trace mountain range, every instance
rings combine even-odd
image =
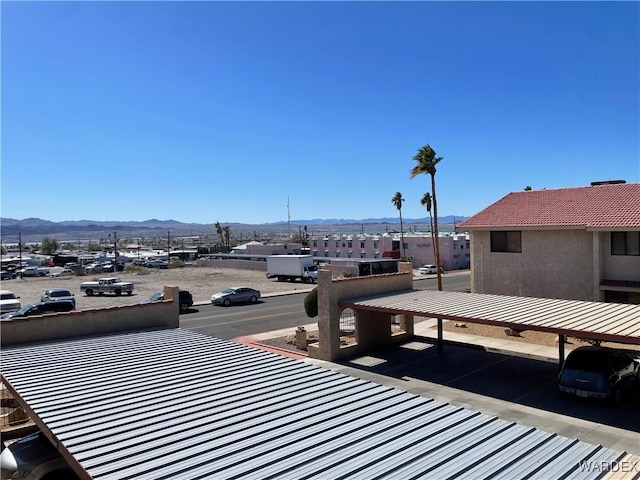
[[[187,235],[216,234],[214,224],[186,223],[175,220],[165,220],[151,219],[143,221],[110,221],[84,220],[55,222],[38,218],[15,219],[9,218],[0,218],[2,241],[14,241],[19,234],[24,241],[40,241],[43,236],[54,236],[59,239],[70,238],[94,238],[105,235],[114,230],[121,236],[141,236],[148,237],[165,235],[168,229],[172,235]],[[221,222],[222,226],[229,226],[231,232],[248,235],[258,234],[270,236],[285,233],[291,225],[299,229],[306,225],[308,231],[318,233],[342,230],[357,231],[364,230],[364,224],[367,231],[383,231],[396,228],[399,224],[399,217],[384,217],[380,218],[354,219],[317,219],[282,221],[270,223],[256,224],[231,223]],[[429,230],[429,217],[418,219],[404,218],[403,225]],[[455,225],[469,217],[448,215],[450,216],[439,217],[439,223],[444,231],[448,225]]]

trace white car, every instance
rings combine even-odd
[[[437,272],[437,267],[434,265],[425,265],[421,267],[418,270],[420,274],[436,274]],[[441,267],[441,271],[442,273],[442,269]]]
[[[62,277],[71,276],[73,275],[73,271],[69,269],[64,268],[64,269],[58,272],[51,275],[53,277]]]
[[[0,313],[12,312],[21,309],[21,304],[16,295],[12,292],[8,290],[0,290]]]

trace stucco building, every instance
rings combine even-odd
[[[436,263],[433,248],[433,238],[432,234],[416,233],[405,233],[403,237],[404,245],[402,245],[401,235],[396,233],[387,233],[379,235],[365,234],[357,234],[353,235],[337,234],[322,236],[311,236],[309,240],[310,253],[315,257],[367,259],[378,259],[388,257],[400,258],[404,256],[411,260],[413,267],[417,268],[423,265]],[[441,265],[447,270],[469,269],[470,262],[469,237],[465,234],[445,234],[439,236],[439,244]]]
[[[628,303],[640,304],[640,184],[614,183],[596,183],[585,187],[515,192],[504,197],[461,224],[461,228],[471,233],[471,288],[473,292],[509,295]]]

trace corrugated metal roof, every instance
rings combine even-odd
[[[185,330],[173,329],[58,341],[46,344],[8,348],[1,351],[3,380],[31,407],[36,420],[92,478],[138,479],[187,478],[191,480],[206,478],[321,478],[479,478],[560,478],[567,474],[580,478],[597,478],[602,472],[582,469],[580,461],[609,462],[624,458],[624,453],[545,432],[338,373],[317,366]]]
[[[403,293],[387,293],[369,297],[345,300],[340,302],[340,306],[393,313],[408,313],[419,316],[496,325],[523,331],[528,330],[535,330],[576,337],[632,344],[640,344],[640,305],[623,304],[555,299],[423,290],[414,290]]]
[[[460,224],[459,228],[470,230],[496,228],[531,228],[554,227],[597,229],[640,229],[640,183],[628,183],[582,187],[514,192],[507,195]]]

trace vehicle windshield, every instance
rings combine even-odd
[[[224,290],[220,293],[225,294],[231,294],[235,292],[235,289],[229,288]]]
[[[27,313],[31,310],[37,305],[33,304],[30,304],[21,308],[15,312],[15,314],[16,316],[23,315]]]
[[[16,298],[14,294],[12,293],[4,293],[0,295],[0,299],[3,300],[15,299]]]
[[[608,368],[608,357],[606,352],[600,351],[575,351],[570,355],[569,355],[566,361],[566,368],[577,370],[592,372],[605,372]]]
[[[72,296],[71,292],[69,291],[62,290],[58,291],[51,291],[49,294],[50,297],[63,297]]]

